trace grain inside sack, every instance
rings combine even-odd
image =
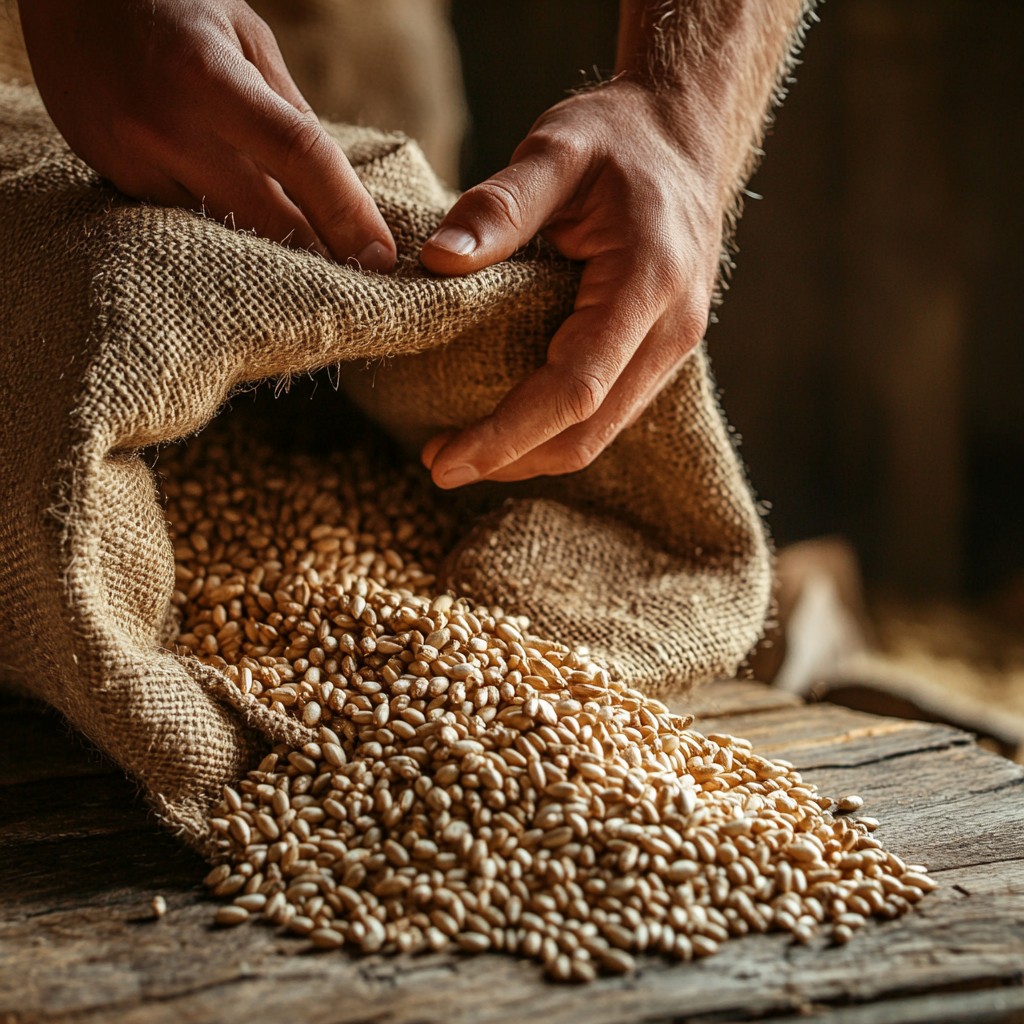
[[[582,981],[635,968],[634,953],[649,951],[684,960],[713,954],[728,937],[782,928],[804,943],[823,931],[843,943],[871,917],[895,917],[935,886],[922,867],[906,864],[872,837],[873,819],[852,817],[862,800],[824,798],[788,764],[762,758],[737,736],[700,734],[661,703],[618,680],[585,652],[532,634],[527,619],[438,592],[437,573],[451,526],[420,471],[382,471],[387,462],[360,447],[332,457],[288,456],[219,431],[160,461],[175,543],[180,648],[225,673],[245,700],[291,716],[315,732],[306,743],[277,745],[237,786],[227,786],[210,819],[221,861],[205,879],[215,895],[230,899],[215,915],[222,926],[258,919],[305,937],[316,947],[375,951],[502,950],[539,960],[554,979]]]

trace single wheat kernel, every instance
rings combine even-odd
[[[249,913],[245,908],[231,904],[220,907],[216,912],[214,918],[216,924],[223,926],[235,926],[241,924],[249,918]]]

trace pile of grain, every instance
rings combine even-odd
[[[897,917],[935,885],[920,866],[908,866],[871,836],[872,819],[847,816],[861,808],[860,798],[825,799],[786,762],[766,760],[733,735],[701,735],[661,703],[619,683],[580,651],[532,636],[524,619],[437,593],[435,572],[451,528],[419,472],[394,470],[363,450],[315,459],[203,439],[161,461],[178,569],[179,646],[222,670],[245,695],[315,728],[317,739],[296,750],[280,745],[211,811],[224,859],[206,878],[215,895],[231,899],[215,919],[226,926],[261,917],[326,949],[345,946],[361,951],[502,950],[537,959],[556,979],[589,980],[600,971],[629,972],[635,952],[656,951],[681,959],[710,955],[730,936],[783,928],[805,943],[824,930],[843,943],[871,917]]]

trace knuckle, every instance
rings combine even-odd
[[[687,355],[701,343],[706,332],[708,321],[708,312],[691,307],[681,316],[678,327],[675,333],[675,347],[678,355],[681,359]]]
[[[703,316],[698,319],[691,320],[689,324],[684,327],[682,334],[682,341],[684,348],[684,354],[688,353],[698,346],[702,341],[706,332],[707,322],[707,317]]]
[[[518,231],[525,221],[522,201],[516,189],[504,182],[494,179],[482,183],[472,190],[474,199],[481,204],[489,215],[499,217]]]
[[[193,32],[174,37],[165,41],[162,58],[167,69],[177,81],[187,83],[207,83],[218,80],[222,73],[225,60],[225,47],[223,39],[225,32],[230,30],[230,24],[215,16],[213,22],[205,25]]]
[[[277,38],[271,26],[256,13],[251,10],[244,28],[247,46],[254,50],[257,56],[257,62],[260,66],[279,67],[284,63]]]
[[[596,375],[584,371],[574,370],[566,373],[558,395],[556,415],[559,426],[563,429],[568,426],[587,420],[597,412],[607,392],[607,386],[603,380]]]
[[[525,453],[525,450],[518,446],[507,441],[505,441],[492,450],[492,456],[491,460],[496,468],[502,466],[506,466],[511,465],[519,461]]]
[[[531,152],[551,160],[557,165],[565,168],[574,167],[589,159],[591,144],[584,133],[549,129],[535,129],[529,138],[528,148]]]
[[[683,253],[673,246],[664,245],[649,264],[650,285],[661,294],[674,297],[683,292],[689,284],[692,276],[692,266]]]
[[[678,347],[681,355],[686,354],[702,340],[707,328],[710,310],[710,301],[706,287],[700,275],[696,273],[692,260],[678,251],[665,246],[642,266],[635,268],[635,280],[639,305],[646,311],[646,315],[659,319],[664,315],[670,316],[673,327],[674,345]]]
[[[478,453],[474,461],[477,468],[483,477],[508,468],[519,462],[529,451],[529,447],[523,447],[505,437],[498,438],[484,450]]]
[[[283,133],[282,140],[284,147],[284,164],[287,169],[295,169],[323,152],[327,138],[322,127],[314,117],[297,116],[290,120]]]
[[[603,445],[596,439],[577,439],[567,446],[559,461],[563,472],[576,472],[586,468],[593,463],[603,449]]]
[[[247,14],[247,23],[246,28],[259,43],[266,47],[277,47],[276,36],[268,23],[249,7]]]
[[[523,439],[513,424],[508,423],[504,424],[500,423],[494,418],[489,418],[482,423],[477,448],[477,460],[480,468],[487,473],[515,463],[530,451],[530,444],[523,444]]]

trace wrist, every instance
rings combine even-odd
[[[800,37],[800,26],[815,0],[621,0],[616,76],[647,89],[656,100],[660,118],[682,139],[705,173],[716,176],[723,194],[723,209],[733,208],[738,185],[748,176],[756,162],[758,144],[773,100],[780,98],[780,83]]]

